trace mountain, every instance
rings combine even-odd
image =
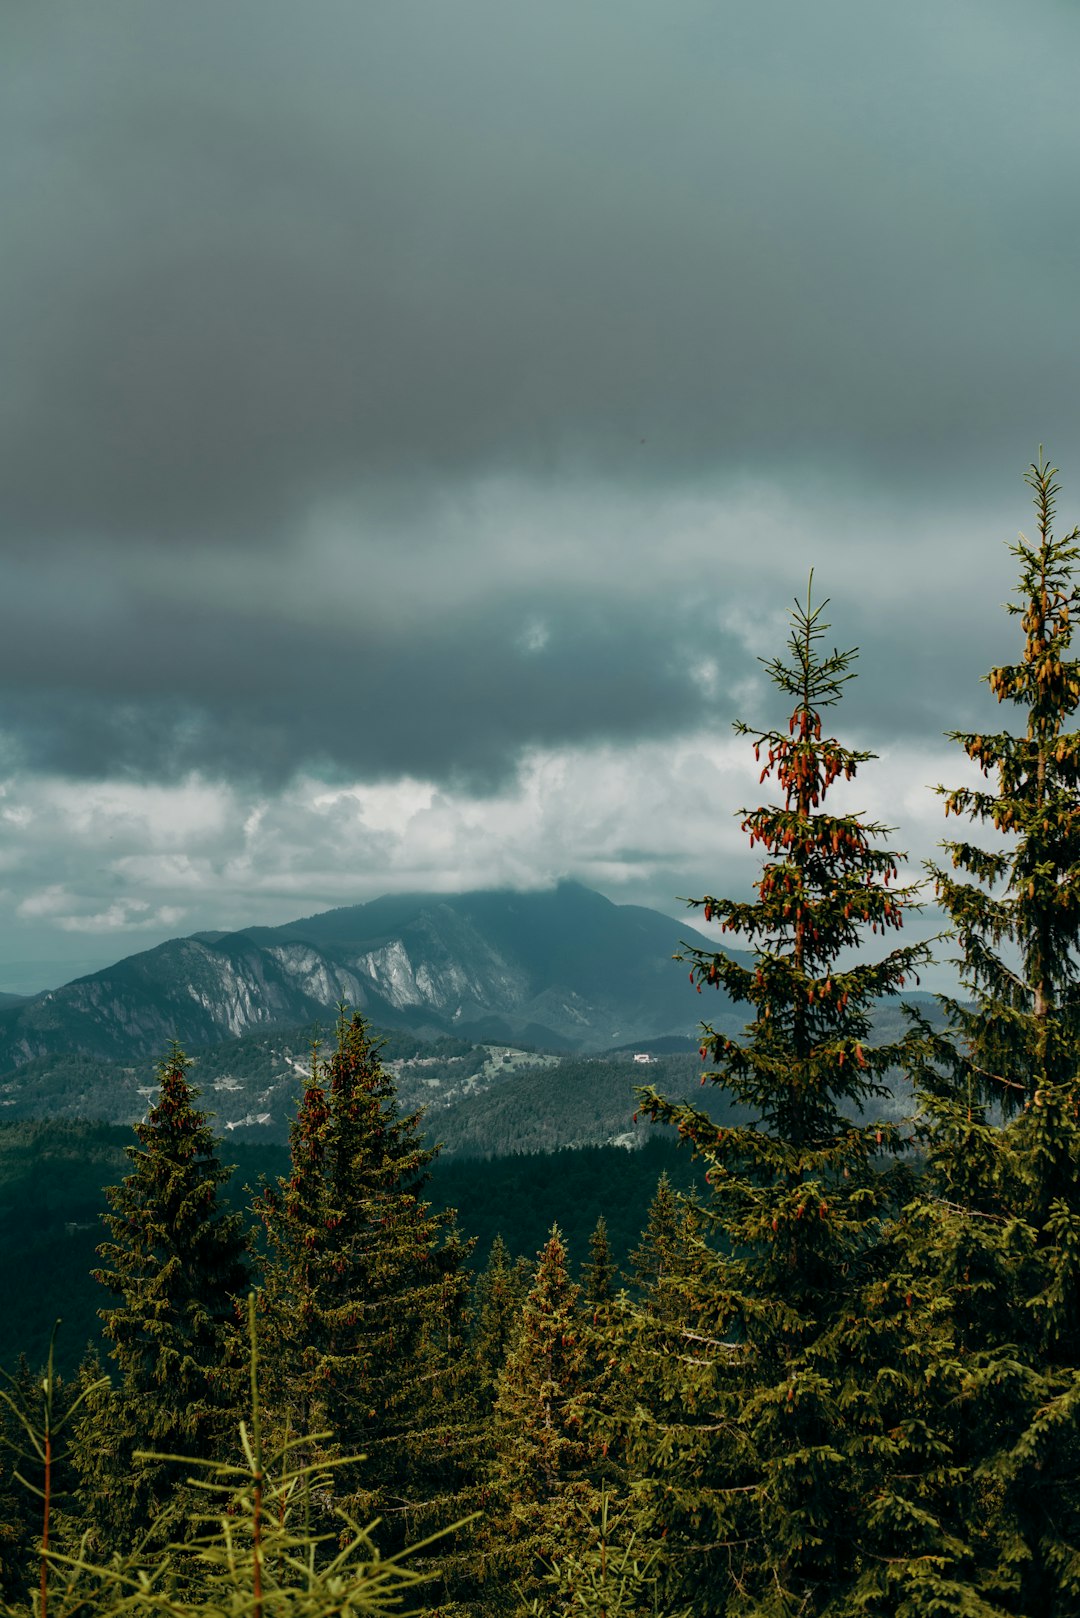
[[[44,1058],[74,1053],[111,1062],[138,1062],[159,1057],[173,1037],[186,1046],[206,1046],[253,1032],[330,1021],[342,999],[383,1027],[566,1050],[601,1051],[671,1034],[690,1035],[703,1009],[672,957],[683,941],[710,946],[696,930],[646,908],[618,905],[577,883],[565,882],[550,891],[393,895],[284,924],[176,939],[0,1011],[0,1074]],[[709,1013],[724,1022],[727,1003],[711,995]]]

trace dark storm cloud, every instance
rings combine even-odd
[[[325,586],[333,566],[322,563],[319,594],[299,619],[294,612],[306,585],[301,571],[253,600],[216,601],[196,588],[182,601],[163,583],[95,592],[93,573],[76,576],[63,604],[53,598],[49,573],[24,567],[20,587],[0,612],[0,726],[23,738],[23,759],[32,768],[91,777],[119,773],[175,780],[193,769],[275,785],[300,768],[372,780],[410,773],[482,792],[504,787],[525,748],[669,738],[704,727],[723,738],[733,717],[766,727],[787,717],[754,656],[760,646],[783,653],[787,602],[753,580],[753,534],[725,589],[694,591],[687,584],[702,569],[695,551],[667,558],[668,590],[629,590],[617,576],[540,589],[499,570],[447,605],[443,580],[470,560],[433,548],[411,584],[413,547],[391,533],[366,568],[342,581],[343,611]],[[862,646],[840,724],[872,746],[990,721],[982,674],[1013,650],[1007,622],[989,590],[880,592],[876,617],[843,582],[827,606],[831,643]],[[628,549],[640,556],[640,540],[631,532]]]
[[[376,779],[418,772],[482,792],[503,784],[525,746],[669,735],[715,715],[715,706],[695,683],[684,656],[672,653],[685,626],[646,608],[623,612],[616,626],[595,607],[560,605],[558,630],[536,650],[523,643],[516,622],[466,613],[406,635],[381,634],[378,625],[300,627],[201,607],[196,618],[147,610],[118,613],[105,638],[96,624],[72,625],[59,642],[42,642],[35,624],[13,619],[4,624],[0,649],[0,686],[11,695],[0,703],[0,721],[25,738],[25,762],[32,768],[91,776],[117,771],[173,779],[195,768],[280,785],[299,764]],[[729,665],[741,667],[739,648],[729,648]]]
[[[1075,272],[1079,234],[1072,84],[1080,20],[1060,8],[977,5],[622,3],[311,4],[234,0],[234,4],[35,6],[8,18],[0,68],[0,198],[7,240],[0,275],[0,525],[10,564],[3,651],[7,715],[35,762],[82,773],[212,767],[281,777],[303,764],[497,779],[523,744],[658,735],[731,714],[730,692],[754,660],[709,624],[699,600],[748,583],[768,558],[766,586],[803,578],[815,490],[855,502],[882,487],[900,510],[940,504],[947,528],[961,507],[1014,486],[1040,435],[1064,453],[1077,440]],[[718,499],[748,476],[808,492],[802,530],[669,567],[667,531],[639,529],[587,579],[555,549],[541,582],[512,526],[497,549],[462,525],[448,564],[438,518],[487,478],[517,478],[536,511],[568,479],[650,501],[662,521],[666,491],[694,488]],[[944,686],[962,684],[978,639],[970,615],[933,604],[897,628],[850,589],[851,641],[876,636],[883,656],[864,656],[863,710],[896,733],[940,728]],[[358,565],[343,577],[308,549],[312,516],[330,503],[354,530]],[[187,581],[125,582],[154,552],[179,559]],[[869,533],[833,565],[865,578]],[[927,563],[901,549],[877,564],[881,579]],[[333,609],[344,591],[356,593],[352,627]],[[403,565],[387,580],[383,554],[396,546]]]
[[[907,480],[992,443],[1014,454],[1045,429],[1074,432],[1077,333],[1072,307],[1078,227],[1070,96],[1054,94],[1080,39],[1078,19],[1045,7],[824,5],[552,5],[290,5],[37,7],[18,19],[5,60],[6,219],[7,420],[0,474],[6,529],[17,538],[127,531],[140,541],[279,535],[314,493],[366,476],[456,472],[500,463],[541,469],[580,459],[635,478],[804,461]]]

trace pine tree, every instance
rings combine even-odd
[[[248,1334],[247,1397],[241,1401],[238,1438],[228,1459],[155,1453],[136,1457],[196,1473],[195,1519],[180,1519],[184,1536],[170,1544],[148,1539],[125,1546],[103,1561],[82,1541],[71,1555],[41,1554],[37,1601],[6,1608],[10,1618],[48,1618],[49,1613],[86,1618],[282,1618],[379,1618],[415,1609],[411,1604],[420,1590],[430,1598],[433,1574],[409,1553],[382,1557],[366,1528],[339,1511],[331,1516],[332,1530],[324,1534],[314,1520],[313,1504],[333,1492],[333,1465],[306,1457],[310,1435],[290,1433],[275,1442],[264,1421],[254,1293],[247,1300]],[[47,1456],[49,1421],[24,1422],[25,1435],[39,1456]]]
[[[382,1538],[391,1550],[460,1517],[469,1509],[477,1461],[476,1409],[465,1344],[468,1246],[454,1231],[452,1213],[435,1213],[421,1195],[435,1151],[420,1140],[418,1113],[399,1116],[392,1079],[379,1060],[378,1045],[363,1017],[341,1011],[335,1048],[326,1061],[315,1061],[290,1134],[291,1174],[266,1191],[259,1204],[267,1240],[266,1307],[277,1330],[285,1372],[273,1390],[278,1416],[310,1431],[331,1429],[340,1450],[367,1456],[362,1469],[345,1468],[339,1478],[342,1503],[359,1517],[383,1519]]]
[[[529,1618],[655,1618],[663,1610],[665,1618],[689,1618],[689,1612],[660,1607],[658,1554],[641,1549],[641,1537],[629,1505],[618,1510],[609,1491],[603,1489],[594,1512],[580,1511],[572,1544],[543,1578],[543,1595],[534,1597],[528,1608]]]
[[[333,1212],[325,1168],[330,1121],[329,1101],[321,1073],[317,1043],[313,1044],[306,1083],[289,1131],[290,1173],[273,1187],[264,1184],[255,1204],[263,1228],[262,1281],[258,1307],[267,1315],[278,1350],[264,1373],[269,1406],[278,1420],[310,1435],[326,1425],[325,1412],[320,1409],[319,1357],[330,1339],[319,1309],[319,1286],[332,1246]]]
[[[598,1505],[598,1470],[602,1455],[601,1440],[586,1429],[589,1397],[589,1349],[579,1306],[580,1288],[570,1280],[565,1244],[556,1225],[539,1255],[535,1279],[523,1306],[521,1322],[498,1382],[494,1421],[494,1462],[485,1559],[488,1588],[518,1606],[536,1593],[547,1570],[567,1552],[576,1537],[581,1509],[591,1512]]]
[[[617,1269],[611,1252],[606,1218],[601,1213],[589,1241],[590,1256],[589,1262],[583,1266],[582,1277],[584,1296],[587,1305],[591,1305],[594,1311],[607,1309],[614,1302],[616,1287]]]
[[[666,1274],[671,1272],[674,1258],[679,1246],[680,1213],[678,1200],[667,1173],[663,1171],[658,1180],[656,1190],[650,1204],[645,1225],[638,1246],[630,1255],[630,1275],[637,1288],[649,1290]]]
[[[1080,703],[1080,662],[1068,657],[1080,593],[1074,581],[1080,530],[1055,538],[1056,471],[1040,455],[1025,477],[1034,494],[1039,539],[1011,546],[1020,570],[1018,597],[1007,609],[1020,620],[1024,641],[1019,661],[992,669],[987,679],[994,696],[1027,714],[1022,733],[951,733],[988,781],[983,788],[941,789],[947,811],[1000,835],[994,848],[959,838],[946,843],[950,867],[932,867],[940,900],[959,942],[961,976],[971,1002],[943,998],[952,1030],[934,1042],[937,1061],[921,1073],[928,1154],[927,1195],[909,1210],[906,1247],[914,1295],[925,1327],[938,1333],[940,1363],[957,1367],[952,1377],[926,1384],[927,1421],[936,1422],[963,1463],[964,1485],[949,1500],[967,1550],[967,1581],[1005,1612],[1064,1618],[1080,1609],[1080,1130],[1080,732],[1068,726]]]
[[[120,1380],[114,1390],[100,1390],[87,1399],[74,1443],[87,1519],[102,1546],[111,1549],[151,1524],[175,1493],[176,1469],[163,1464],[136,1465],[133,1452],[147,1446],[205,1457],[217,1455],[228,1434],[242,1369],[236,1330],[236,1300],[247,1287],[247,1244],[242,1217],[223,1208],[222,1193],[232,1171],[219,1162],[216,1140],[186,1075],[189,1061],[175,1042],[159,1068],[159,1095],[145,1122],[135,1125],[138,1144],[126,1149],[133,1172],[106,1192],[109,1208],[104,1220],[112,1238],[98,1249],[103,1262],[95,1277],[118,1301],[99,1312]]]
[[[525,1259],[514,1260],[501,1236],[496,1234],[489,1254],[488,1263],[476,1282],[473,1303],[472,1351],[484,1410],[487,1414],[493,1409],[497,1384],[521,1317],[521,1310],[531,1281],[531,1268]]]
[[[0,1499],[0,1569],[9,1596],[27,1587],[31,1545],[34,1552],[38,1615],[47,1616],[58,1539],[72,1539],[71,1525],[64,1520],[78,1478],[72,1465],[71,1432],[81,1406],[108,1380],[92,1374],[90,1363],[85,1361],[72,1390],[55,1369],[55,1339],[61,1320],[55,1321],[45,1366],[39,1376],[31,1376],[26,1359],[22,1358],[15,1376],[0,1372],[7,1388],[0,1386],[0,1447],[13,1455],[12,1482],[19,1486],[19,1495]]]
[[[631,1252],[629,1277],[636,1291],[641,1308],[647,1315],[667,1319],[683,1319],[685,1312],[684,1283],[699,1262],[696,1247],[700,1234],[700,1215],[696,1195],[677,1196],[666,1172],[660,1176],[637,1247]]]
[[[625,1291],[616,1293],[618,1271],[609,1244],[606,1217],[600,1215],[590,1240],[590,1260],[582,1268],[582,1338],[585,1351],[582,1384],[585,1431],[595,1450],[594,1473],[602,1494],[595,1520],[584,1512],[579,1519],[602,1564],[607,1565],[606,1538],[609,1522],[621,1534],[630,1516],[627,1438],[636,1383],[632,1330],[626,1329],[630,1306]],[[577,1548],[562,1564],[564,1575],[573,1582],[576,1576],[570,1569],[583,1566]],[[671,1194],[665,1176],[664,1189]]]
[[[1037,1092],[1074,1079],[1080,1010],[1080,735],[1065,726],[1080,704],[1080,663],[1067,657],[1080,596],[1072,574],[1080,552],[1080,528],[1059,539],[1052,532],[1057,493],[1056,471],[1040,458],[1025,475],[1034,492],[1039,538],[1034,546],[1022,538],[1011,550],[1020,562],[1019,600],[1006,608],[1020,619],[1025,638],[1020,661],[992,669],[986,680],[996,698],[1027,711],[1025,734],[950,733],[985,776],[997,775],[996,789],[940,788],[947,815],[964,816],[1012,839],[1008,846],[993,850],[959,839],[945,844],[959,878],[943,867],[933,868],[939,898],[957,934],[965,986],[976,1001],[974,1010],[956,1001],[947,1002],[953,1020],[964,1035],[969,1077],[1009,1115],[1034,1100]],[[1044,1210],[1056,1182],[1052,1170],[1042,1193]],[[1009,944],[1019,953],[1019,963],[1002,955]],[[1063,1172],[1069,1185],[1075,1178],[1067,1161]]]
[[[887,828],[824,806],[833,789],[873,756],[823,733],[822,716],[843,694],[855,652],[822,650],[827,624],[809,599],[794,609],[788,655],[765,664],[774,683],[795,704],[786,729],[756,730],[737,724],[780,787],[782,801],[742,812],[742,828],[765,855],[753,900],[706,897],[692,904],[753,947],[752,965],[722,951],[687,950],[696,987],[716,985],[754,1012],[742,1040],[703,1025],[702,1056],[716,1064],[701,1080],[723,1086],[755,1123],[723,1127],[693,1106],[642,1091],[644,1111],[676,1128],[706,1163],[712,1201],[702,1211],[710,1241],[695,1237],[696,1262],[680,1283],[681,1305],[642,1323],[645,1400],[632,1443],[653,1534],[665,1539],[669,1600],[685,1599],[699,1612],[777,1614],[830,1612],[855,1589],[863,1571],[859,1532],[883,1447],[913,1448],[917,1439],[887,1435],[895,1414],[881,1378],[884,1322],[865,1319],[860,1302],[880,1256],[882,1226],[902,1189],[898,1128],[865,1116],[888,1091],[889,1070],[909,1064],[922,1044],[917,1033],[877,1048],[870,1043],[873,1002],[901,990],[927,956],[926,945],[895,946],[875,962],[849,963],[865,930],[884,937],[899,927],[915,893],[896,883],[901,855],[879,846]]]

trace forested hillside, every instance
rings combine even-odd
[[[645,1051],[657,1051],[648,1065],[635,1060],[632,1050],[590,1057],[496,1044],[478,1044],[445,1035],[427,1041],[401,1030],[378,1030],[383,1061],[393,1075],[401,1105],[424,1107],[424,1133],[448,1155],[495,1156],[511,1152],[554,1151],[566,1146],[641,1143],[647,1132],[633,1121],[635,1088],[646,1076],[667,1091],[684,1097],[699,1086],[701,1061],[692,1040],[648,1042]],[[202,1093],[202,1105],[231,1142],[283,1144],[309,1068],[317,1028],[303,1027],[246,1036],[190,1051],[193,1078]],[[35,1059],[0,1079],[0,1121],[68,1119],[131,1123],[144,1116],[156,1093],[156,1064],[149,1060],[123,1065],[76,1053]],[[887,1042],[903,1021],[899,1009],[879,1001],[872,1012],[876,1036]],[[895,1096],[889,1107],[898,1117],[911,1110],[911,1091],[900,1069],[888,1075]],[[944,1019],[932,999],[917,992],[904,996],[940,1028]],[[707,1090],[702,1104],[726,1116],[733,1105],[729,1097]]]
[[[311,1061],[313,1045],[325,1039],[329,1019],[217,1042],[189,1051],[194,1076],[203,1093],[205,1106],[226,1133],[283,1143]],[[159,1057],[121,1063],[72,1052],[36,1058],[0,1077],[0,1120],[72,1118],[132,1123],[144,1115],[157,1088]],[[486,1068],[499,1077],[504,1070],[485,1046],[443,1035],[429,1041],[400,1030],[380,1030],[384,1059],[394,1068],[404,1101],[432,1103],[461,1094]]]
[[[100,1340],[101,1287],[92,1276],[106,1208],[104,1188],[124,1176],[130,1128],[81,1123],[0,1125],[0,1296],[10,1301],[0,1314],[0,1366],[11,1366],[24,1352],[32,1362],[42,1354],[56,1317],[63,1318],[57,1344],[58,1364],[73,1371],[90,1343]],[[482,1270],[497,1236],[520,1258],[532,1260],[556,1220],[577,1263],[587,1260],[589,1239],[601,1214],[607,1219],[613,1261],[621,1268],[637,1240],[661,1175],[682,1191],[701,1179],[686,1152],[655,1130],[638,1151],[600,1146],[473,1160],[435,1159],[426,1193],[435,1208],[456,1210],[462,1230],[476,1243],[467,1259],[471,1271]],[[231,1139],[221,1145],[221,1158],[234,1169],[223,1196],[237,1211],[249,1208],[252,1191],[265,1180],[275,1181],[288,1167],[288,1149],[275,1143],[249,1144]]]

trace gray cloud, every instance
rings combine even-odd
[[[946,727],[986,722],[984,671],[1015,647],[999,605],[1012,587],[1006,541],[1030,511],[1020,477],[1041,437],[1065,465],[1064,516],[1080,508],[1075,270],[1080,242],[1080,160],[1072,112],[1080,14],[1060,6],[980,0],[908,4],[574,0],[529,7],[493,0],[358,6],[350,0],[39,4],[7,17],[0,66],[0,349],[0,744],[13,780],[59,779],[234,783],[230,848],[267,792],[267,825],[289,822],[289,782],[422,779],[472,807],[446,814],[401,882],[429,879],[446,835],[463,881],[483,878],[465,854],[476,796],[511,816],[535,749],[577,759],[573,802],[509,839],[497,875],[534,882],[558,867],[639,896],[698,886],[687,869],[708,817],[683,824],[684,778],[666,781],[639,816],[581,815],[589,761],[645,747],[652,772],[689,736],[725,736],[730,719],[778,716],[755,659],[782,646],[787,607],[814,564],[841,643],[863,647],[841,728],[871,746],[898,746],[909,768]],[[49,820],[50,832],[12,893],[38,928],[141,938],[184,905],[171,884],[112,861],[108,882],[81,878],[99,856],[76,815]],[[281,881],[261,902],[279,909],[311,825],[309,804],[271,862]],[[378,890],[388,853],[379,835],[353,846],[361,897]],[[307,873],[294,906],[335,901],[332,881]],[[709,785],[721,821],[737,789],[719,771]],[[631,763],[598,800],[641,789]],[[209,856],[198,917],[225,869]],[[242,863],[225,896],[234,911],[249,878]]]
[[[560,874],[573,875],[621,899],[684,915],[676,896],[712,891],[749,892],[757,862],[739,828],[738,805],[758,800],[758,767],[746,743],[707,731],[675,739],[622,746],[535,750],[525,760],[519,778],[497,793],[478,796],[413,780],[333,788],[307,777],[266,795],[246,784],[191,778],[176,783],[74,782],[9,771],[0,787],[0,917],[0,986],[20,990],[39,988],[148,946],[171,933],[284,919],[391,891],[451,891],[491,885],[542,886]],[[881,821],[904,821],[904,842],[917,862],[942,834],[941,810],[924,781],[957,775],[956,750],[899,749],[866,768],[843,799]]]
[[[901,511],[880,511],[866,543],[819,511],[814,525],[763,494],[725,502],[644,501],[589,489],[559,498],[520,482],[477,494],[464,512],[453,504],[391,519],[378,508],[356,514],[358,531],[332,523],[294,551],[257,560],[238,555],[108,551],[68,559],[61,591],[47,553],[17,569],[18,585],[0,605],[0,725],[19,738],[26,767],[91,776],[121,773],[176,780],[192,769],[279,783],[301,768],[374,779],[409,774],[491,791],[512,776],[524,748],[668,737],[709,725],[721,735],[735,716],[766,722],[784,717],[763,686],[757,658],[784,645],[791,594],[806,586],[798,549],[818,564],[817,598],[830,588],[836,638],[863,650],[841,723],[875,745],[965,724],[986,707],[979,676],[1013,649],[999,602],[1009,587],[1009,558],[999,541],[987,545],[978,578],[965,577],[981,536],[965,529],[950,559],[933,532],[912,532]]]
[[[0,465],[5,530],[16,540],[127,534],[138,543],[283,543],[312,499],[369,478],[449,477],[495,466],[546,474],[582,464],[633,482],[805,464],[857,481],[954,486],[958,466],[985,474],[1026,461],[1034,437],[1075,438],[1077,330],[1072,311],[1078,226],[1069,80],[1080,20],[1057,8],[965,3],[904,7],[678,4],[517,7],[490,0],[382,6],[240,4],[38,9],[20,19],[18,48],[5,52],[5,149],[18,142],[2,200],[11,242],[4,289],[7,415]]]
[[[716,706],[677,646],[678,615],[623,610],[616,624],[597,605],[557,602],[543,646],[523,645],[521,612],[460,614],[401,637],[381,633],[376,616],[342,627],[259,621],[203,607],[195,617],[150,610],[122,614],[106,641],[92,623],[55,644],[41,642],[33,624],[8,623],[0,658],[9,696],[0,702],[0,721],[25,738],[25,762],[32,767],[91,775],[117,770],[173,778],[195,768],[280,782],[302,764],[378,778],[405,772],[492,786],[512,772],[523,746],[659,735],[691,727],[713,715]]]

